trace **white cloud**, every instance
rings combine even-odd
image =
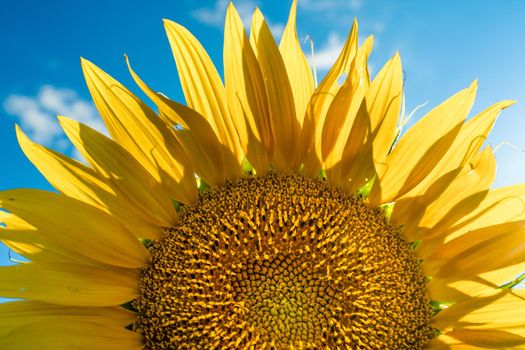
[[[231,0],[217,0],[212,8],[208,7],[199,8],[191,12],[192,17],[202,23],[214,27],[221,28],[223,27],[227,8]],[[248,27],[251,21],[251,16],[257,5],[256,3],[250,0],[249,0],[234,4],[245,26]]]
[[[342,49],[344,45],[345,40],[335,32],[331,32],[328,36],[326,43],[319,49],[314,51],[316,68],[317,70],[324,71],[330,69],[335,62]]]
[[[205,7],[199,8],[191,12],[191,16],[198,21],[209,26],[223,29],[227,8],[231,0],[216,0],[216,1],[213,7]],[[250,0],[246,0],[241,2],[235,2],[235,6],[243,23],[245,28],[249,29],[251,23],[252,15],[257,6],[257,2]],[[284,25],[281,23],[272,23],[265,18],[272,33],[276,37],[280,37],[284,30]]]
[[[93,104],[79,97],[75,91],[64,88],[59,88],[49,85],[44,85],[39,90],[35,96],[18,95],[14,94],[7,97],[2,104],[7,113],[16,117],[19,121],[21,127],[28,136],[36,142],[60,151],[66,151],[71,147],[64,134],[56,118],[57,115],[67,116],[79,121],[92,127],[101,132],[107,133],[106,129]]]

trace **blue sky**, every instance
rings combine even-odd
[[[23,187],[52,189],[23,156],[15,139],[14,124],[18,123],[32,139],[73,156],[77,155],[57,126],[55,115],[59,114],[83,121],[103,131],[103,127],[91,102],[81,74],[79,56],[89,59],[143,97],[130,79],[123,57],[127,53],[134,68],[150,85],[177,100],[183,101],[175,66],[163,28],[161,18],[167,18],[187,26],[200,40],[222,72],[222,29],[227,0],[194,1],[190,0],[169,1],[95,0],[89,2],[20,0],[3,3],[0,18],[0,142],[2,153],[2,170],[0,178],[0,190]],[[361,38],[374,33],[375,45],[371,58],[372,73],[376,72],[396,50],[400,51],[406,76],[405,89],[408,111],[428,100],[427,105],[416,113],[416,119],[455,92],[469,85],[474,78],[479,78],[479,90],[474,113],[501,99],[516,99],[520,103],[503,112],[489,140],[493,146],[501,145],[496,154],[498,165],[497,187],[525,181],[525,125],[525,2],[518,0],[497,1],[493,0],[429,0],[425,1],[407,0],[299,0],[298,32],[301,39],[310,36],[314,41],[319,74],[323,74],[335,59],[355,17],[359,19]],[[240,0],[234,2],[247,24],[255,5],[260,7],[278,38],[282,31],[291,1]],[[9,264],[7,249],[3,245],[0,249],[0,265]]]

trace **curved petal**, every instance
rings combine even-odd
[[[321,150],[321,143],[323,126],[325,122],[326,115],[331,104],[340,87],[338,80],[345,75],[349,73],[351,65],[357,52],[358,42],[358,25],[355,19],[354,24],[341,52],[336,61],[328,73],[314,92],[308,104],[302,132],[302,138],[305,143],[306,155],[304,161],[304,169],[306,173],[311,176],[317,176],[322,167],[321,161],[322,157]]]
[[[302,49],[297,35],[296,20],[297,0],[294,0],[291,7],[287,24],[284,31],[280,42],[279,49],[284,62],[290,83],[294,101],[297,121],[302,128],[307,106],[314,90],[314,82],[311,68]]]
[[[502,291],[491,296],[469,298],[459,302],[437,314],[433,319],[433,324],[444,333],[468,344],[496,348],[511,347],[520,344],[525,344],[525,314],[518,311],[525,307],[525,295],[521,289],[510,291]],[[473,337],[467,335],[477,335],[478,340]]]
[[[166,124],[170,126],[192,160],[196,173],[210,185],[221,185],[228,179],[234,179],[242,176],[242,168],[235,159],[235,155],[228,148],[221,144],[215,133],[206,119],[197,112],[192,109],[177,103],[161,95],[156,93],[141,80],[128,63],[128,67],[134,80],[145,93],[159,108],[160,114]]]
[[[121,305],[136,298],[139,294],[138,281],[138,271],[133,269],[106,268],[72,264],[40,262],[36,263],[28,263],[0,268],[0,295],[9,298],[20,298],[56,304],[62,305],[98,307],[115,306]]]
[[[467,233],[443,245],[424,261],[423,267],[426,273],[450,281],[463,279],[490,271],[520,263],[525,255],[525,246],[522,241],[525,236],[525,221],[517,221],[488,227]]]
[[[268,171],[273,150],[273,138],[271,129],[268,102],[263,77],[256,57],[250,44],[239,15],[233,4],[229,3],[225,25],[224,54],[224,64],[225,86],[229,104],[236,113],[245,116],[246,127],[243,144],[247,152],[247,157],[258,173],[262,174]]]
[[[447,152],[460,130],[469,112],[474,100],[478,82],[474,82],[470,87],[456,94],[430,112],[406,132],[378,170],[378,177],[370,194],[369,199],[371,205],[390,202],[404,195],[422,181]],[[427,132],[432,129],[432,133]]]
[[[421,240],[429,240],[434,238],[443,231],[432,229],[437,225],[448,219],[447,216],[454,215],[458,206],[463,206],[463,200],[483,191],[488,191],[496,175],[496,162],[491,148],[487,147],[469,164],[449,172],[438,179],[428,187],[424,193],[416,197],[404,197],[396,201],[392,218],[394,224],[404,226],[404,234],[410,241]]]
[[[346,145],[341,168],[347,169],[343,178],[350,180],[345,184],[349,192],[353,193],[376,175],[376,164],[382,164],[388,153],[393,143],[397,121],[400,111],[403,84],[402,79],[402,70],[400,57],[397,53],[384,66],[374,79],[366,93],[357,115]],[[362,140],[362,145],[355,141]]]
[[[226,93],[220,78],[212,62],[199,42],[187,29],[174,22],[165,20],[164,24],[176,63],[182,87],[188,106],[196,111],[207,119],[223,144],[229,148],[236,156],[239,165],[245,156],[239,141],[236,125],[244,125],[244,121],[241,116],[232,115],[228,108]]]
[[[253,14],[250,39],[258,60],[261,70],[265,85],[268,101],[275,147],[273,155],[273,165],[280,171],[298,170],[301,161],[299,153],[299,148],[300,126],[296,116],[295,105],[293,96],[285,65],[273,36],[265,21],[261,12],[257,9]]]
[[[521,184],[490,190],[481,202],[474,209],[462,215],[461,219],[452,225],[448,221],[447,217],[444,218],[443,223],[436,225],[435,230],[440,230],[442,237],[446,237],[447,241],[460,236],[467,232],[479,229],[485,227],[510,222],[525,220],[525,184]]]
[[[57,305],[33,301],[15,301],[15,302],[0,303],[0,338],[2,339],[8,334],[18,327],[33,323],[46,322],[46,323],[63,322],[90,322],[118,327],[124,327],[133,323],[137,316],[136,314],[121,307],[80,307]]]
[[[453,170],[458,167],[468,164],[478,153],[486,139],[502,110],[512,105],[515,101],[506,100],[497,103],[482,111],[464,124],[449,149],[441,158],[434,168],[430,170],[428,176],[421,181],[417,186],[404,196],[410,197],[418,195],[427,189],[435,180],[448,172]]]
[[[189,204],[195,201],[198,195],[191,162],[181,146],[154,112],[121,84],[92,63],[82,58],[82,67],[87,84],[96,105],[113,139],[129,152],[166,190],[171,196],[182,203]]]
[[[117,350],[139,350],[143,349],[143,342],[142,338],[138,333],[128,330],[123,327],[118,327],[111,325],[90,322],[74,321],[54,321],[52,322],[39,322],[27,324],[16,329],[4,337],[0,339],[0,346],[5,349],[18,350],[36,349],[43,350],[105,350],[109,348]]]
[[[149,254],[140,241],[112,217],[108,214],[83,202],[63,195],[39,190],[20,189],[0,192],[0,207],[8,210],[37,229],[44,238],[75,253],[110,265],[134,268],[144,266],[149,258]]]
[[[370,131],[370,121],[368,116],[364,114],[358,114],[359,109],[362,104],[365,94],[369,87],[369,83],[366,74],[366,69],[368,57],[372,49],[373,40],[370,36],[358,51],[346,80],[334,98],[327,113],[322,132],[321,147],[323,165],[326,170],[328,181],[337,186],[344,186],[348,179],[349,167],[359,151]],[[356,183],[361,179],[351,179]]]
[[[176,212],[168,195],[161,186],[131,154],[114,141],[85,125],[63,117],[58,118],[66,134],[75,146],[95,169],[99,173],[107,179],[111,186],[124,195],[138,208],[147,213],[152,222],[162,226],[171,226],[176,220]]]
[[[144,213],[127,200],[125,195],[118,192],[118,188],[110,187],[105,179],[98,174],[91,168],[73,159],[33,142],[17,127],[17,137],[21,148],[25,155],[48,181],[52,186],[65,195],[82,201],[98,208],[113,216],[137,237],[146,238],[158,237],[161,233],[161,226],[150,223]]]

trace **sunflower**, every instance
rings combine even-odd
[[[356,22],[334,66],[317,87],[296,33],[296,5],[294,1],[281,42],[277,45],[259,9],[254,12],[249,38],[232,3],[226,14],[224,49],[224,84],[202,46],[185,28],[171,21],[164,21],[186,100],[186,106],[171,100],[146,85],[130,67],[134,80],[159,109],[155,112],[114,79],[86,59],[81,64],[91,94],[112,138],[73,120],[59,117],[63,129],[89,166],[33,142],[16,128],[22,150],[59,193],[21,188],[0,193],[0,239],[14,251],[26,257],[29,261],[0,269],[0,295],[21,300],[0,304],[0,348],[5,349],[320,349],[525,349],[524,289],[513,289],[525,267],[525,184],[491,190],[496,170],[492,148],[482,146],[499,113],[514,102],[501,101],[466,121],[476,95],[476,81],[432,110],[400,137],[399,120],[403,97],[402,69],[399,54],[393,55],[372,81],[366,64],[374,42],[371,36],[359,47]]]

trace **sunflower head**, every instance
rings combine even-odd
[[[134,81],[156,106],[155,111],[94,64],[82,59],[82,67],[90,93],[109,131],[110,138],[72,119],[59,118],[65,133],[87,161],[87,165],[32,142],[18,127],[17,134],[23,151],[59,193],[25,189],[0,192],[0,240],[29,261],[0,269],[0,295],[22,300],[0,304],[0,347],[12,349],[171,349],[522,349],[525,345],[525,317],[517,311],[525,307],[523,291],[515,288],[525,267],[525,185],[491,189],[496,170],[493,150],[483,144],[499,113],[514,102],[502,101],[466,120],[476,95],[476,82],[433,109],[406,132],[401,132],[400,112],[403,98],[401,56],[394,54],[372,80],[367,63],[373,44],[372,36],[358,46],[358,26],[356,21],[336,62],[318,85],[298,39],[295,21],[297,4],[294,0],[282,39],[277,45],[260,10],[255,11],[248,34],[233,4],[228,7],[225,24],[223,80],[198,40],[185,27],[170,21],[164,21],[185,97],[184,105],[154,91],[129,67]]]

